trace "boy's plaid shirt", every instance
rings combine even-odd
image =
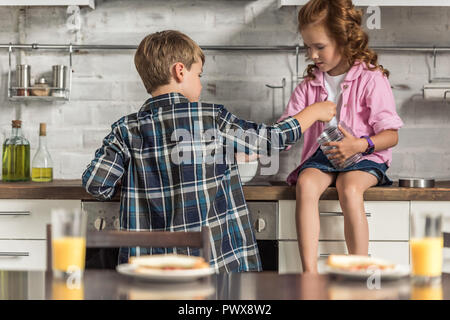
[[[199,231],[202,225],[208,225],[211,231],[212,255],[211,265],[218,271],[261,271],[261,263],[244,196],[237,165],[234,159],[234,152],[240,152],[264,154],[285,149],[287,145],[295,143],[301,137],[301,129],[297,120],[290,117],[284,121],[269,127],[238,119],[219,104],[191,103],[181,94],[171,93],[148,99],[138,112],[124,117],[112,125],[112,131],[103,141],[103,145],[95,152],[95,158],[86,169],[82,177],[83,185],[89,193],[102,200],[111,199],[121,184],[120,225],[121,230],[146,231],[150,230]],[[199,249],[161,248],[120,248],[119,263],[127,263],[129,256],[173,252],[198,255]],[[226,156],[230,146],[232,152],[227,162]],[[241,134],[246,133],[248,140]]]

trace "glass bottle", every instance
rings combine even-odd
[[[39,182],[51,182],[53,179],[53,163],[49,152],[47,148],[46,125],[45,123],[40,123],[39,140],[39,146],[33,159],[32,164],[32,181]]]
[[[10,138],[7,138],[3,144],[2,161],[2,180],[6,182],[25,181],[30,181],[30,145],[27,139],[22,135],[21,124],[21,120],[12,120],[12,133]]]

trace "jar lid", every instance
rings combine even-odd
[[[12,127],[15,128],[21,128],[21,125],[22,121],[20,120],[12,120]]]

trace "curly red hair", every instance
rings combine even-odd
[[[338,47],[342,49],[342,54],[351,67],[358,60],[366,63],[367,67],[372,71],[379,69],[386,77],[389,77],[389,71],[382,66],[378,64],[378,56],[376,52],[369,48],[368,43],[369,37],[363,29],[361,25],[362,21],[362,10],[356,10],[351,0],[310,0],[307,4],[302,7],[298,15],[298,27],[299,31],[311,24],[323,24],[331,37],[336,41]],[[317,67],[313,64],[309,64],[306,70],[307,77],[314,79],[313,73]]]

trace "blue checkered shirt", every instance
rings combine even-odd
[[[123,117],[112,125],[112,132],[104,138],[103,144],[95,153],[95,157],[82,175],[83,185],[90,194],[101,200],[107,200],[113,197],[117,189],[121,189],[120,200],[120,229],[139,231],[200,231],[203,225],[210,226],[211,264],[217,271],[261,271],[261,264],[257,244],[251,224],[235,159],[234,152],[254,153],[268,155],[276,151],[283,150],[301,138],[301,129],[297,120],[291,117],[272,126],[268,126],[238,119],[221,105],[202,103],[191,103],[181,94],[171,93],[148,99],[138,112]],[[119,263],[126,263],[130,256],[171,252],[198,255],[200,250],[191,248],[119,248]]]

